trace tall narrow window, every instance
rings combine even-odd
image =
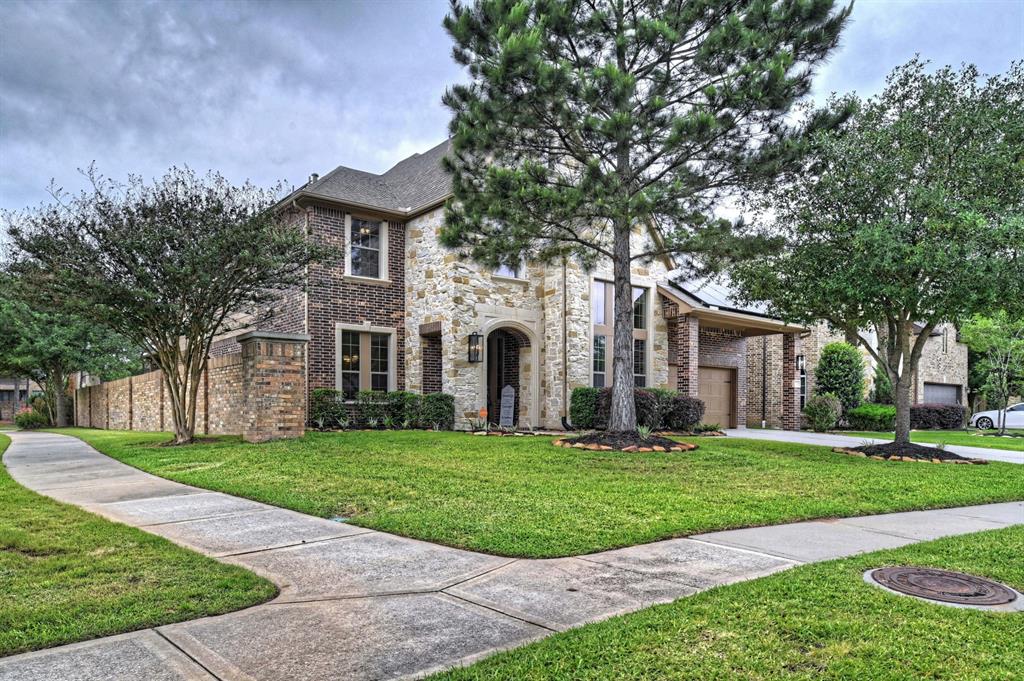
[[[351,275],[372,278],[381,278],[381,255],[382,225],[380,221],[352,217],[350,236],[351,249],[350,253]]]
[[[370,354],[371,364],[370,368],[371,378],[371,389],[377,391],[387,391],[389,382],[389,353],[390,339],[387,334],[370,334]]]
[[[593,343],[593,387],[605,387],[606,383],[607,362],[606,361],[606,349],[607,337],[602,335],[594,336]]]
[[[634,339],[633,369],[635,384],[636,387],[646,387],[646,340],[642,339]]]
[[[592,323],[595,325],[605,325],[608,323],[606,318],[607,306],[607,299],[609,296],[609,290],[612,288],[610,284],[606,282],[595,280],[592,284],[591,298],[592,316]]]
[[[633,325],[634,329],[646,329],[647,305],[647,289],[635,287],[632,288],[633,307]]]
[[[806,404],[807,394],[807,374],[805,362],[805,358],[802,354],[796,357],[796,361],[799,374],[800,387],[799,388],[799,401],[801,412]]]
[[[360,333],[343,330],[341,340],[341,373],[342,391],[345,398],[353,399],[360,388]]]

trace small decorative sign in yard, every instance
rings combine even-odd
[[[510,385],[506,385],[501,392],[499,426],[503,428],[512,427],[514,423],[515,389]]]

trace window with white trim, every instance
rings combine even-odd
[[[607,365],[606,358],[607,336],[601,335],[595,335],[593,341],[593,387],[605,387],[607,383]]]
[[[496,276],[517,279],[522,279],[525,272],[524,264],[521,260],[508,264],[501,264],[492,272]]]
[[[340,329],[338,340],[338,389],[342,392],[345,399],[354,399],[359,390],[388,391],[391,387],[391,376],[394,365],[393,358],[393,333]]]
[[[347,253],[347,271],[351,276],[376,279],[387,279],[387,223],[379,220],[348,215],[347,220],[349,224],[349,247]]]
[[[799,375],[799,402],[800,410],[802,411],[806,403],[807,397],[807,375],[805,359],[803,355],[796,356],[796,362]]]

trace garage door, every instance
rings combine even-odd
[[[726,427],[735,427],[735,370],[709,367],[699,367],[699,396],[705,405],[704,423],[716,423]]]
[[[960,386],[954,384],[924,383],[924,403],[947,404],[960,404]]]

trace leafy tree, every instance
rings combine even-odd
[[[34,309],[19,295],[19,284],[13,277],[3,276],[0,280],[0,337],[4,341],[0,348],[0,373],[28,378],[34,381],[42,388],[51,424],[68,426],[66,399],[70,375],[81,370],[106,380],[127,376],[139,366],[138,355],[124,338],[89,320],[75,315],[44,312]]]
[[[1022,388],[1024,373],[1024,317],[1012,316],[1003,309],[989,316],[976,315],[967,322],[961,330],[962,339],[970,349],[982,355],[980,364],[985,375],[983,390],[990,407],[1001,410],[998,426],[1000,433],[1006,433],[1005,412],[1010,396]]]
[[[875,365],[874,386],[872,392],[872,402],[879,404],[890,405],[894,404],[893,387],[887,371],[880,365]]]
[[[768,181],[798,158],[807,132],[835,124],[836,116],[815,114],[799,127],[787,122],[787,113],[810,89],[812,73],[836,45],[850,8],[837,11],[832,0],[802,2],[619,0],[478,0],[470,6],[455,0],[444,24],[454,41],[455,60],[468,67],[472,82],[449,89],[443,100],[451,110],[452,153],[447,160],[456,200],[449,206],[442,242],[492,266],[525,258],[546,262],[573,256],[590,268],[601,258],[612,263],[614,281],[613,402],[609,431],[635,431],[637,421],[633,399],[631,264],[661,256],[697,256],[701,266],[763,250],[772,240],[745,237],[732,223],[712,216],[722,199],[758,180]],[[652,230],[653,247],[633,253],[629,237],[634,229]]]
[[[213,337],[230,329],[254,324],[269,313],[282,291],[302,284],[306,265],[330,253],[307,240],[303,232],[283,223],[273,209],[279,191],[260,189],[248,183],[235,187],[216,172],[200,177],[190,170],[173,169],[152,184],[134,176],[124,185],[101,179],[90,169],[92,189],[72,198],[56,192],[57,203],[8,217],[8,232],[15,247],[13,268],[38,285],[43,301],[54,309],[72,310],[119,333],[143,350],[161,369],[171,409],[175,444],[191,442],[196,427],[196,396]]]
[[[864,101],[854,97],[832,101],[839,108],[852,102],[858,111],[841,132],[820,133],[801,169],[764,188],[765,219],[773,230],[786,236],[789,244],[780,253],[737,267],[733,275],[747,299],[766,300],[773,312],[787,319],[808,322],[822,318],[858,339],[887,373],[895,390],[897,442],[909,442],[911,380],[932,329],[1002,305],[1009,290],[1024,280],[1024,67],[1017,62],[1006,75],[981,80],[974,66],[926,73],[923,63],[915,59],[891,73],[882,94]],[[878,345],[859,332],[875,329]]]
[[[842,342],[828,343],[823,347],[815,373],[815,393],[820,395],[831,394],[839,399],[844,413],[858,406],[862,400],[864,389],[864,366],[863,359],[857,348],[850,344]]]

